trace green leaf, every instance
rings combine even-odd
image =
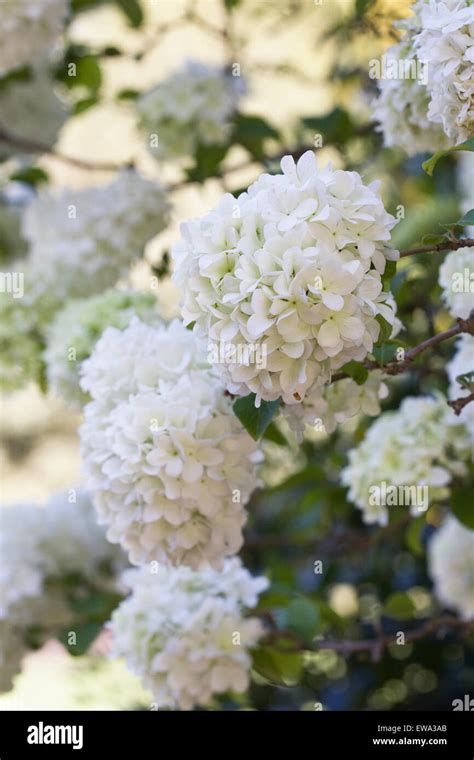
[[[446,150],[442,150],[435,152],[433,156],[422,164],[423,168],[428,175],[432,176],[434,170],[438,162],[441,158],[451,154],[451,153],[459,151],[474,151],[474,138],[470,138],[462,143]]]
[[[468,225],[474,225],[474,209],[470,209],[461,219],[456,222],[457,225],[467,226]]]
[[[72,115],[78,115],[84,112],[99,102],[97,97],[90,97],[76,102],[72,110]]]
[[[347,110],[337,107],[324,116],[306,117],[301,120],[303,126],[314,131],[322,136],[324,143],[340,144],[345,142],[353,135],[354,129],[354,125]]]
[[[229,145],[204,145],[200,144],[197,147],[194,157],[195,165],[187,172],[188,180],[195,182],[203,182],[208,178],[218,174],[221,161],[223,160],[229,149]]]
[[[421,535],[426,523],[424,515],[411,521],[405,532],[405,541],[408,548],[417,556],[422,556],[424,553],[424,548],[421,539]]]
[[[363,364],[354,360],[351,360],[341,367],[341,371],[345,373],[353,379],[358,385],[362,385],[367,380],[368,374],[368,370],[363,365]]]
[[[453,487],[451,491],[450,503],[452,512],[463,525],[470,530],[474,530],[474,506],[472,498],[472,485],[468,483],[464,483]]]
[[[35,187],[49,180],[48,174],[42,168],[31,166],[33,167],[26,167],[19,170],[10,176],[10,180],[15,181],[23,182],[32,186]]]
[[[227,9],[232,9],[238,6],[240,2],[240,0],[224,0],[224,4]]]
[[[458,384],[459,384],[461,388],[468,390],[470,393],[474,392],[474,370],[457,376],[455,379]]]
[[[407,594],[402,592],[395,592],[390,595],[384,606],[384,614],[390,617],[403,620],[412,618],[415,612],[415,605]]]
[[[305,640],[311,641],[319,628],[319,615],[317,607],[313,603],[306,599],[301,598],[292,600],[285,611],[286,622],[288,629],[295,632]]]
[[[142,94],[137,90],[129,88],[126,88],[119,91],[115,96],[117,100],[135,100]]]
[[[61,641],[71,655],[76,656],[81,656],[86,653],[101,631],[103,626],[103,622],[93,621],[78,624],[73,623],[67,628],[62,631],[57,638]],[[73,642],[74,640],[71,634],[75,634],[75,645]]]
[[[374,346],[372,352],[376,361],[382,367],[394,360],[399,346],[396,344],[386,342],[379,346]]]
[[[280,431],[273,421],[268,426],[264,433],[263,438],[279,445],[285,446],[288,443],[285,437]]]
[[[384,291],[390,291],[390,286],[391,281],[396,273],[397,265],[397,261],[387,261],[385,267],[384,273],[382,276],[382,285]]]
[[[279,134],[276,129],[261,117],[241,114],[237,114],[235,118],[233,140],[247,149],[252,156],[259,160],[264,159],[264,143],[266,139],[279,139]]]
[[[378,339],[376,345],[381,345],[389,340],[392,333],[392,326],[383,316],[379,314],[376,319],[380,326],[380,330]]]
[[[265,432],[277,412],[281,402],[281,398],[274,401],[262,401],[259,408],[255,407],[256,394],[249,394],[248,396],[242,397],[236,400],[233,405],[233,409],[235,414],[249,434],[256,440],[260,439]]]
[[[143,10],[138,0],[115,0],[117,5],[125,15],[130,25],[136,28],[142,25],[144,18]]]
[[[252,652],[253,667],[255,671],[271,682],[278,684],[283,683],[286,685],[294,685],[300,680],[303,669],[302,655],[298,652],[282,652],[270,647],[263,647]]]
[[[90,97],[95,96],[99,89],[102,83],[102,77],[99,57],[88,53],[82,46],[71,46],[66,52],[64,60],[56,71],[57,79],[65,85],[68,89],[72,89],[76,87],[83,87],[89,90]]]

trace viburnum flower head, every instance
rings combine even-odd
[[[474,289],[474,247],[464,247],[449,253],[440,267],[439,274],[439,283],[443,290],[442,295],[448,309],[452,316],[467,319],[474,307],[473,295]]]
[[[454,517],[450,515],[445,520],[440,528],[430,540],[428,551],[428,558],[429,572],[434,584],[434,592],[442,604],[454,610],[464,619],[474,619],[474,532],[463,525]]]
[[[469,384],[474,382],[474,336],[466,333],[460,336],[457,342],[456,353],[446,367],[449,379],[449,384],[448,395],[451,400],[462,399],[470,394]],[[467,403],[461,411],[459,415],[453,415],[452,423],[457,424],[461,421],[465,426],[467,431],[471,438],[472,445],[474,446],[474,403]],[[461,384],[464,377],[466,384]]]
[[[0,78],[11,70],[20,68],[35,62],[49,51],[63,30],[70,0],[35,0],[35,2],[24,2],[20,0],[4,0],[1,5],[1,29],[2,43],[0,49]]]
[[[383,413],[370,427],[361,443],[349,452],[349,464],[342,472],[342,483],[349,487],[348,497],[363,513],[364,523],[385,525],[388,521],[390,504],[384,504],[384,486],[406,487],[427,487],[429,503],[417,503],[417,496],[412,499],[413,503],[403,505],[407,510],[410,506],[412,514],[418,515],[432,503],[449,495],[449,486],[452,476],[465,476],[470,447],[469,437],[463,423],[452,424],[452,412],[443,396],[435,397],[406,397],[398,410]],[[394,510],[401,506],[392,506]]]
[[[149,151],[158,158],[169,159],[192,156],[200,145],[222,144],[229,138],[231,130],[231,121],[239,99],[246,89],[241,76],[235,76],[221,68],[204,64],[197,61],[188,61],[183,69],[172,74],[165,80],[149,91],[145,92],[136,102],[141,126],[148,134]]]
[[[116,179],[107,185],[78,191],[66,190],[56,197],[49,193],[40,196],[26,210],[24,218],[24,232],[31,245],[31,262],[38,275],[38,288],[53,290],[59,303],[64,303],[65,298],[79,298],[95,294],[115,284],[128,270],[131,263],[142,255],[146,243],[165,228],[168,221],[169,207],[163,186],[140,177],[134,170],[127,169],[120,172]]]
[[[399,256],[390,244],[390,231],[397,221],[385,209],[378,193],[378,182],[367,186],[356,172],[334,170],[330,165],[318,170],[314,154],[309,150],[295,163],[290,155],[281,160],[282,175],[263,175],[236,199],[227,193],[218,206],[203,218],[187,222],[181,226],[182,241],[174,250],[175,280],[183,295],[182,315],[186,324],[195,323],[195,330],[210,343],[265,347],[266,362],[224,363],[216,365],[231,393],[242,395],[256,393],[257,401],[281,398],[287,403],[297,403],[316,385],[328,380],[331,372],[352,359],[363,360],[378,339],[380,328],[377,316],[394,323],[393,303],[383,288],[381,276],[388,260],[394,260]]]
[[[206,363],[204,351],[200,350],[193,335],[177,321],[168,326],[150,327],[135,319],[123,332],[109,327],[101,337],[91,358],[82,364],[83,388],[94,400],[85,407],[85,420],[81,429],[82,451],[88,489],[93,493],[100,523],[108,526],[107,535],[110,541],[119,543],[128,551],[131,563],[140,564],[153,560],[173,564],[186,564],[196,568],[207,562],[219,567],[224,557],[236,553],[242,544],[242,528],[246,519],[244,507],[257,483],[255,464],[262,458],[256,445],[232,412],[232,404],[220,381]]]
[[[133,592],[113,613],[111,625],[112,633],[112,655],[125,657],[129,668],[141,677],[146,688],[151,689],[156,706],[187,710],[197,706],[210,706],[214,695],[230,691],[243,692],[248,688],[251,663],[249,650],[255,646],[264,633],[262,623],[256,617],[244,618],[245,609],[255,607],[260,593],[268,587],[268,580],[263,577],[253,578],[236,557],[225,561],[221,572],[207,568],[197,572],[185,567],[172,568],[158,567],[154,573],[149,566],[126,572],[125,577]]]
[[[90,399],[81,389],[79,383],[79,373],[82,362],[90,356],[102,332],[110,325],[119,329],[126,328],[134,316],[138,316],[143,322],[160,323],[155,295],[146,293],[110,289],[90,298],[69,302],[56,316],[47,333],[46,340],[47,344],[44,356],[47,369],[48,388],[62,398],[68,405],[79,408]]]

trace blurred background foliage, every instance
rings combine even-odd
[[[409,0],[278,0],[271,2],[248,0],[74,0],[64,48],[57,52],[52,75],[72,110],[55,150],[91,162],[133,163],[142,171],[173,184],[173,221],[169,229],[149,245],[146,264],[137,264],[137,283],[152,270],[161,278],[159,296],[170,315],[177,313],[178,296],[169,278],[169,246],[176,240],[179,221],[205,212],[224,191],[239,192],[263,171],[278,171],[279,156],[317,146],[318,161],[360,172],[366,181],[380,179],[386,209],[402,218],[393,235],[396,246],[404,249],[443,234],[461,217],[456,179],[456,155],[441,160],[432,179],[422,171],[423,154],[410,159],[401,151],[385,148],[369,117],[376,84],[368,77],[368,61],[382,54],[395,39],[392,22],[409,14]],[[450,709],[451,700],[474,690],[474,655],[468,641],[449,631],[405,646],[350,654],[322,647],[324,640],[360,640],[409,630],[440,613],[426,570],[425,546],[443,511],[433,506],[425,517],[409,521],[395,510],[393,520],[386,530],[362,526],[360,513],[348,502],[338,480],[348,449],[361,440],[371,421],[363,417],[339,427],[332,436],[316,432],[299,448],[283,426],[266,443],[267,458],[263,475],[266,485],[252,496],[242,558],[251,571],[269,574],[273,586],[260,600],[260,613],[272,622],[273,636],[255,655],[255,681],[248,696],[223,698],[216,707],[227,709]],[[136,131],[133,100],[190,57],[239,66],[248,90],[225,147],[200,146],[184,165],[156,165]],[[32,387],[3,404],[1,444],[4,502],[42,499],[80,477],[76,430],[79,419]],[[104,662],[101,646],[107,642],[104,633],[88,654],[73,659],[54,641],[30,657],[14,691],[0,698],[1,709],[62,707],[120,709],[149,707],[150,699],[121,665]],[[437,276],[440,259],[426,254],[400,262],[392,284],[404,329],[400,339],[410,347],[453,323],[441,304]],[[0,164],[0,177],[19,179],[35,187],[44,183],[84,187],[109,175],[105,170],[90,171],[45,153],[18,165],[10,160]],[[403,375],[392,380],[384,409],[397,408],[404,396],[447,389],[444,367],[454,348],[446,342]],[[76,78],[67,76],[69,63],[76,63]],[[96,622],[100,626],[107,616],[99,610]]]

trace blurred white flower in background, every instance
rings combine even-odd
[[[462,387],[457,378],[471,375],[470,382],[474,384],[474,337],[468,334],[464,334],[459,337],[456,346],[456,352],[447,366],[449,381],[448,395],[451,400],[455,400],[469,395],[470,392],[468,388]],[[459,415],[454,417],[453,424],[457,424],[458,420],[463,423],[471,437],[472,444],[474,447],[474,403],[471,402],[465,405]]]
[[[199,145],[209,145],[222,144],[229,138],[231,131],[231,121],[239,99],[245,89],[242,77],[236,77],[221,68],[204,64],[198,61],[188,61],[184,68],[172,74],[165,80],[149,91],[144,93],[137,101],[137,109],[142,130],[147,134],[149,151],[158,158],[166,160],[194,155]]]
[[[100,523],[108,526],[107,537],[125,547],[134,565],[156,560],[165,563],[189,565],[196,568],[208,562],[219,567],[225,556],[236,553],[242,545],[242,528],[246,519],[244,507],[257,483],[256,464],[261,458],[257,446],[233,414],[231,399],[225,395],[222,383],[205,363],[205,354],[199,351],[193,335],[177,321],[170,326],[150,327],[136,319],[122,332],[110,327],[102,335],[91,358],[82,364],[82,386],[94,400],[84,408],[85,421],[80,430],[86,483],[93,496]]]
[[[390,231],[396,222],[385,210],[376,183],[366,187],[356,172],[333,170],[331,166],[318,170],[313,152],[308,151],[295,163],[290,155],[281,160],[282,175],[264,174],[237,199],[227,193],[218,206],[205,217],[182,224],[182,241],[174,250],[176,283],[183,295],[183,315],[186,325],[196,321],[195,330],[217,344],[256,345],[266,349],[266,367],[252,363],[216,364],[230,392],[241,395],[255,392],[257,399],[272,400],[282,397],[285,403],[298,403],[308,393],[329,380],[331,372],[352,359],[363,360],[372,349],[380,333],[379,317],[394,325],[394,303],[383,289],[381,276],[388,261],[399,257],[390,244]]]
[[[474,306],[471,287],[474,274],[474,247],[464,247],[449,253],[444,260],[439,269],[439,283],[443,290],[442,296],[450,313],[455,317],[467,319]]]
[[[387,58],[405,62],[403,73],[408,74],[410,64],[424,67],[422,72],[417,69],[416,74],[402,78],[390,78],[386,76],[379,80],[380,95],[374,104],[374,114],[384,135],[384,141],[387,146],[399,145],[410,155],[423,151],[433,152],[462,142],[474,134],[474,57],[472,52],[474,44],[474,5],[471,0],[419,0],[411,8],[415,15],[394,25],[405,32],[400,43],[392,46],[385,54]]]
[[[26,205],[34,197],[34,193],[28,185],[18,182],[11,182],[0,188],[0,260],[2,267],[14,260],[19,259],[27,253],[27,244],[22,234],[21,227],[22,214]]]
[[[68,112],[65,105],[56,94],[50,76],[44,67],[40,67],[29,72],[17,79],[11,79],[4,83],[0,82],[0,128],[16,138],[39,145],[45,149],[51,148],[57,140],[59,132],[68,117]],[[36,152],[3,141],[0,133],[0,154],[2,158],[15,156],[20,157]]]
[[[430,575],[433,581],[435,594],[443,605],[455,610],[464,619],[474,619],[474,531],[468,529],[450,514],[439,529],[431,539],[428,548],[428,566]]]
[[[111,625],[113,636],[112,653],[118,657],[125,657],[129,668],[141,677],[145,686],[150,689],[157,706],[188,710],[198,705],[207,707],[212,701],[213,695],[229,691],[242,692],[248,687],[251,662],[249,650],[253,648],[264,633],[262,624],[256,617],[244,618],[245,610],[256,606],[259,594],[269,586],[265,577],[253,578],[236,557],[225,561],[222,572],[206,569],[197,572],[185,567],[173,568],[158,567],[155,574],[150,566],[126,572],[126,579],[132,590],[130,597],[123,602],[113,614]]]
[[[160,323],[156,299],[154,294],[110,289],[90,298],[72,301],[56,314],[54,321],[46,331],[46,349],[44,355],[49,390],[61,397],[70,407],[79,408],[90,399],[81,389],[79,383],[80,364],[91,355],[98,340],[105,329],[110,326],[120,329],[127,327],[134,315],[138,316],[143,322]]]
[[[31,2],[25,2],[21,0],[2,0],[0,22],[0,77],[12,70],[20,68],[35,62],[50,51],[55,42],[63,31],[69,7],[69,0],[35,0]]]
[[[75,576],[74,592],[89,584],[96,590],[112,590],[117,588],[116,576],[125,566],[125,559],[119,549],[108,542],[101,528],[97,526],[93,508],[89,498],[83,491],[74,490],[54,495],[44,507],[33,505],[12,505],[0,509],[0,553],[2,557],[0,572],[0,687],[5,690],[12,687],[11,678],[20,670],[21,658],[31,643],[37,646],[60,631],[71,619],[72,613],[67,600],[68,589],[65,578]],[[35,632],[34,642],[28,638]]]
[[[57,197],[48,192],[39,196],[27,209],[24,216],[24,233],[30,244],[30,262],[37,275],[36,288],[42,292],[51,291],[62,306],[66,298],[79,298],[98,293],[116,283],[128,270],[131,263],[143,254],[146,243],[166,227],[170,214],[165,188],[138,175],[134,170],[125,169],[111,183],[100,187],[92,187],[79,191],[63,190]]]
[[[470,447],[468,432],[462,423],[451,424],[453,413],[446,403],[445,399],[440,396],[435,398],[427,397],[405,398],[398,410],[385,412],[370,427],[361,443],[348,453],[349,463],[341,473],[341,482],[349,488],[348,499],[363,511],[363,521],[370,524],[377,523],[384,525],[388,522],[388,507],[371,498],[372,489],[384,483],[391,486],[428,486],[429,504],[449,495],[449,484],[453,475],[462,476],[467,472],[463,461],[468,459]],[[418,515],[418,508],[429,506],[414,503],[411,512]],[[392,509],[401,509],[395,504]]]

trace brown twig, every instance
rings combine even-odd
[[[457,416],[459,416],[464,408],[471,402],[474,401],[474,392],[471,392],[470,394],[464,397],[461,397],[455,400],[448,401],[448,405],[452,408]]]
[[[320,649],[331,649],[342,654],[349,654],[361,652],[369,652],[375,661],[379,659],[384,650],[393,645],[397,645],[397,635],[393,636],[386,636],[382,633],[376,638],[366,639],[357,641],[347,640],[332,640],[322,641],[319,646]],[[457,629],[467,633],[474,632],[474,621],[467,621],[448,616],[445,616],[429,620],[420,627],[404,634],[404,644],[412,643],[428,637],[432,634],[445,628]]]
[[[474,310],[467,320],[462,319],[458,319],[456,325],[445,331],[437,334],[429,338],[406,352],[402,361],[396,362],[391,362],[386,365],[381,367],[376,361],[367,362],[363,365],[367,370],[380,369],[386,374],[392,375],[396,375],[405,371],[419,355],[428,349],[436,346],[441,343],[462,333],[468,333],[474,336]],[[348,377],[345,372],[339,372],[332,376],[332,383]]]
[[[469,247],[474,246],[474,239],[468,238],[464,239],[449,240],[435,245],[430,245],[404,250],[400,252],[400,258],[406,257],[420,253],[436,252],[456,250],[463,247]]]
[[[56,151],[50,147],[37,141],[15,135],[0,127],[0,143],[4,142],[13,147],[26,152],[44,154],[52,157],[64,163],[83,169],[95,171],[118,171],[128,165],[119,165],[107,162],[100,162],[90,161],[71,156],[65,155]]]

